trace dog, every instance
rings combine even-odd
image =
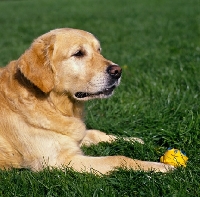
[[[101,49],[99,41],[90,33],[82,30],[67,28],[63,28],[53,30],[35,39],[29,48],[16,60],[12,61],[5,67],[0,70],[0,169],[25,168],[35,171],[40,171],[46,167],[57,168],[69,167],[79,172],[96,172],[102,174],[106,174],[120,167],[137,170],[167,172],[174,167],[162,163],[136,160],[122,156],[110,156],[94,157],[84,155],[81,150],[82,145],[96,144],[102,141],[107,142],[111,142],[117,138],[113,135],[109,135],[97,130],[87,130],[83,120],[83,116],[84,102],[90,99],[110,97],[120,82],[122,70],[119,66],[101,55]],[[131,138],[137,141],[142,142],[139,138]]]

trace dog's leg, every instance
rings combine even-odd
[[[69,162],[69,167],[72,167],[75,171],[82,172],[90,172],[99,174],[106,174],[116,169],[116,168],[123,167],[126,169],[131,169],[135,170],[161,172],[167,172],[174,169],[174,167],[169,165],[164,164],[162,163],[145,161],[135,160],[128,158],[124,156],[116,156],[96,157],[92,157],[80,155],[72,158],[70,164]]]
[[[98,144],[100,142],[112,142],[116,140],[117,139],[119,139],[116,136],[112,135],[108,135],[105,133],[98,130],[87,130],[86,136],[84,137],[82,141],[81,146],[84,145],[88,146],[92,144]],[[142,144],[144,143],[141,139],[132,137],[124,137],[121,139],[128,141],[134,142],[138,142]]]

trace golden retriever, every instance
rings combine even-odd
[[[96,172],[105,174],[121,166],[129,169],[149,171],[147,170],[166,172],[174,167],[156,162],[142,161],[129,158],[122,156],[111,156],[97,157],[85,156],[82,152],[80,146],[83,144],[96,144],[101,141],[111,142],[116,138],[97,130],[87,130],[82,118],[84,102],[89,99],[110,97],[113,93],[114,89],[119,85],[122,71],[120,67],[111,61],[104,58],[101,54],[101,49],[99,41],[92,34],[81,30],[65,28],[53,30],[37,38],[26,52],[20,56],[18,60],[12,61],[5,67],[0,70],[0,169],[21,168],[28,168],[35,171],[39,171],[48,166],[59,168],[66,166],[72,167],[75,171]]]

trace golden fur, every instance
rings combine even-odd
[[[106,141],[111,142],[115,137],[96,130],[87,130],[82,119],[84,101],[95,98],[106,98],[112,95],[114,88],[119,85],[121,74],[121,68],[103,57],[100,53],[101,49],[98,40],[91,34],[85,31],[65,28],[66,29],[57,29],[43,35],[36,39],[25,53],[20,56],[18,60],[10,62],[7,66],[0,70],[0,169],[19,168],[28,168],[36,171],[41,170],[47,166],[60,168],[64,166],[69,166],[78,171],[90,171],[94,170],[103,173],[107,173],[117,167],[123,166],[137,170],[151,170],[165,172],[173,168],[169,165],[153,162],[135,160],[122,156],[92,157],[83,155],[80,146],[84,144],[88,145],[102,141]],[[138,138],[133,140],[141,141]]]

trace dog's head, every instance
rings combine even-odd
[[[81,30],[67,29],[57,29],[41,36],[35,40],[31,46],[20,58],[18,62],[18,67],[23,75],[35,85],[44,92],[47,93],[51,91],[55,91],[63,94],[66,93],[78,100],[86,100],[94,98],[106,98],[112,95],[113,91],[119,84],[122,70],[119,66],[101,56],[101,49],[99,41],[90,33]]]

